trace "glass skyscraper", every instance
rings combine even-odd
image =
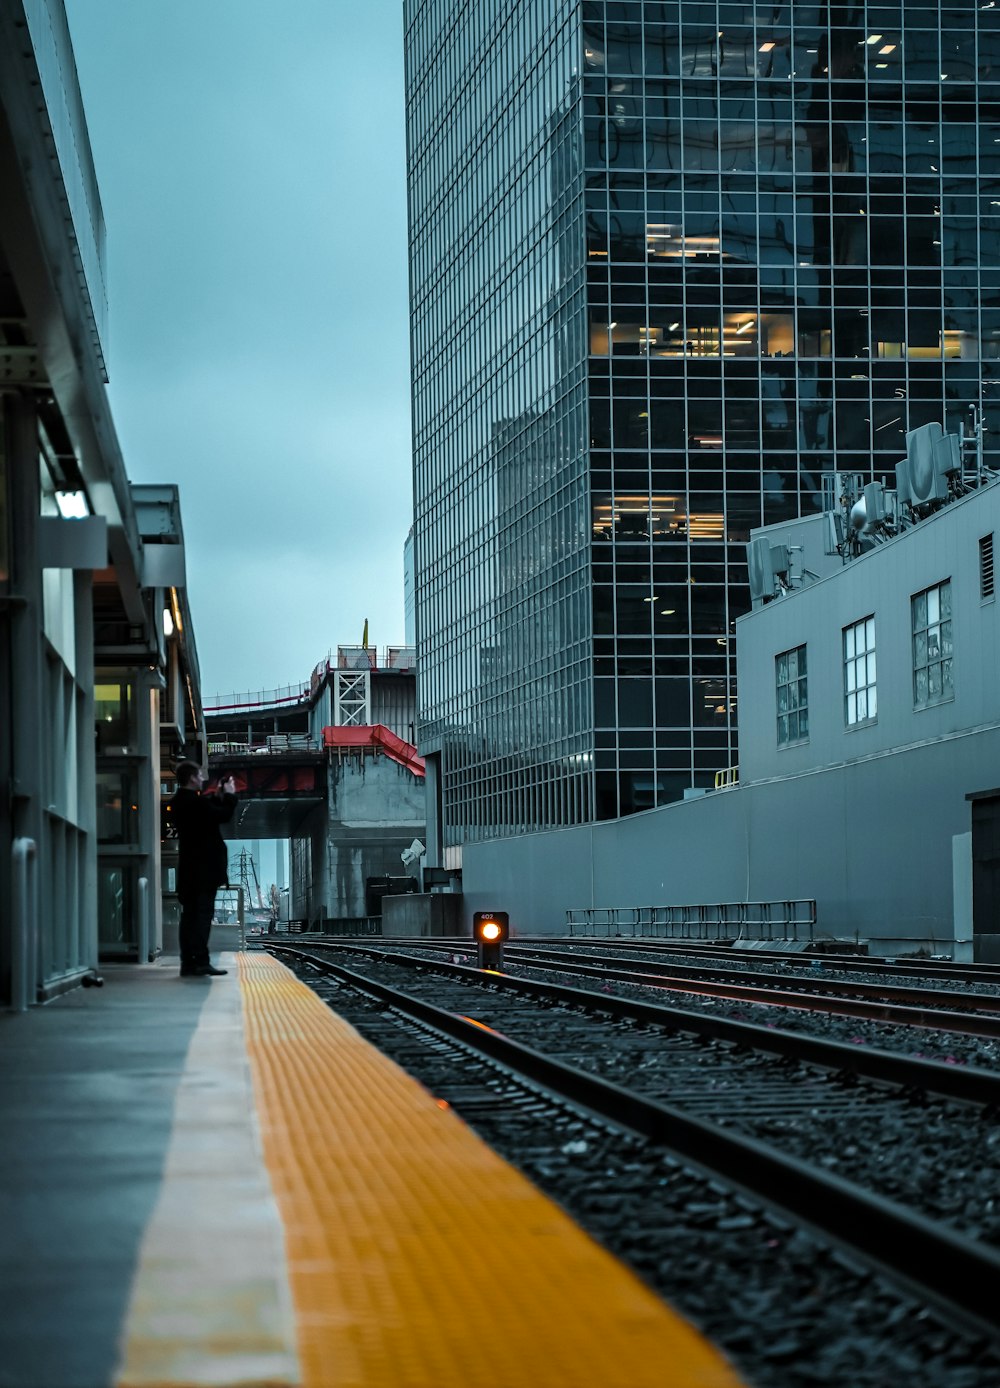
[[[990,423],[1000,352],[1000,6],[976,0],[945,6],[638,2],[634,0],[406,0],[417,610],[422,748],[437,763],[445,844],[618,815],[674,801],[737,762],[734,619],[749,607],[744,548],[751,527],[822,509],[822,474],[836,471],[892,480],[906,431],[934,419],[953,429],[978,405]]]

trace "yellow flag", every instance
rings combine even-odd
[[[368,646],[368,634],[369,628],[368,619],[365,619],[362,644],[364,649],[367,650]]]

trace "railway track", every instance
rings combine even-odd
[[[996,1113],[1000,1103],[1000,1076],[728,1021],[623,998],[364,947],[364,970],[335,963],[346,947],[323,950],[311,945],[307,951],[280,949],[280,953],[381,1001],[398,1015],[489,1056],[509,1072],[702,1169],[818,1230],[913,1289],[950,1322],[992,1339],[1000,1335],[994,1292],[1000,1270],[1000,1218],[991,1205],[1000,1169]]]

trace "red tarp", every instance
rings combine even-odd
[[[324,746],[328,748],[339,748],[373,746],[381,748],[387,755],[419,777],[425,777],[425,764],[414,746],[399,737],[382,724],[354,726],[328,726],[323,729]]]

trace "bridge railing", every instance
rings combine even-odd
[[[308,683],[269,690],[253,691],[207,696],[203,702],[204,711],[208,714],[223,712],[234,712],[288,705],[307,701],[311,695]]]
[[[227,739],[210,741],[208,745],[209,755],[265,755],[271,753],[302,751],[320,751],[320,746],[317,740],[309,734],[271,734],[261,741],[249,742],[245,740]]]
[[[816,922],[816,900],[803,899],[771,902],[748,902],[570,909],[565,913],[569,935],[645,938],[675,938],[695,940],[735,940],[739,939],[813,941]]]

